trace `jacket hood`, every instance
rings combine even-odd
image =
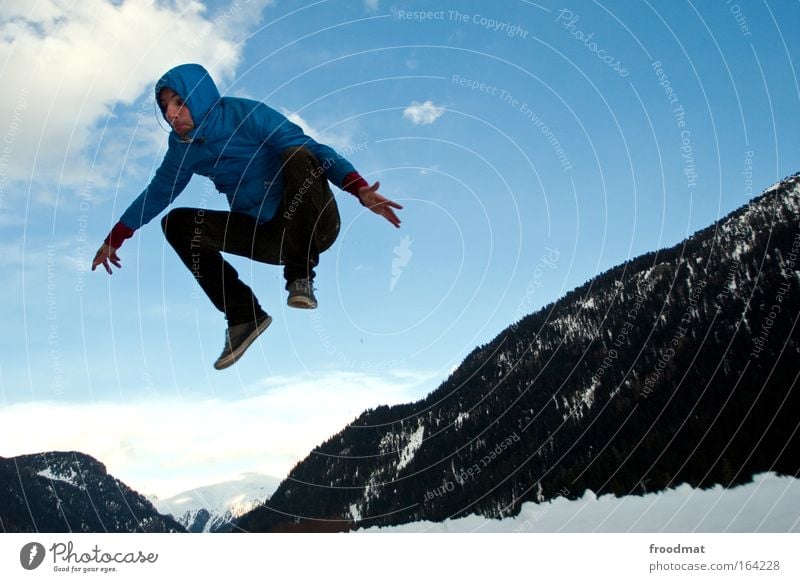
[[[166,87],[172,89],[183,99],[191,114],[195,127],[187,137],[193,139],[203,135],[203,130],[207,125],[221,96],[217,87],[207,70],[199,64],[183,64],[175,67],[166,72],[158,81],[155,86],[155,97],[163,117],[169,123],[165,111],[158,98],[160,90]],[[172,133],[177,136],[173,129]]]

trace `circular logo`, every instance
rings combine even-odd
[[[45,547],[41,544],[36,542],[32,542],[25,545],[20,552],[20,562],[23,568],[27,570],[33,570],[39,567],[42,563],[45,557]]]

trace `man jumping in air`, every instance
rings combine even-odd
[[[259,101],[221,96],[209,73],[199,64],[184,64],[169,70],[155,85],[155,96],[163,115],[172,128],[166,155],[147,188],[129,206],[99,249],[93,261],[92,271],[101,265],[111,274],[110,263],[119,269],[121,265],[117,250],[135,231],[158,215],[183,191],[194,173],[209,177],[228,200],[231,212],[176,207],[165,215],[161,223],[166,238],[213,303],[225,315],[228,325],[223,352],[213,366],[219,370],[233,365],[273,320],[262,308],[251,289],[240,280],[237,271],[221,256],[224,251],[265,263],[283,265],[289,307],[316,309],[313,281],[320,253],[330,248],[339,233],[340,219],[336,203],[327,181],[355,195],[363,205],[399,228],[400,221],[394,210],[403,207],[378,193],[379,181],[370,186],[346,159],[329,147],[314,141],[283,115]]]

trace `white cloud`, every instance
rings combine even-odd
[[[201,485],[233,479],[242,472],[253,471],[282,477],[315,447],[343,428],[364,410],[382,404],[395,404],[417,399],[422,385],[431,379],[429,375],[407,370],[402,373],[378,375],[344,372],[323,372],[292,377],[270,378],[253,387],[254,396],[234,401],[161,398],[126,404],[104,402],[90,403],[47,403],[15,404],[0,408],[0,455],[7,456],[57,450],[76,450],[92,455],[105,464],[110,473],[141,492],[165,497]]]
[[[434,123],[440,117],[444,114],[444,108],[433,104],[432,100],[428,100],[423,103],[415,101],[403,111],[403,117],[411,120],[414,125],[426,125]]]
[[[320,131],[311,126],[307,120],[295,112],[293,113],[283,109],[282,112],[291,122],[296,124],[301,127],[305,134],[320,143],[331,147],[344,155],[353,148],[352,139],[349,135],[333,133],[328,131]]]
[[[83,0],[79,2],[40,0],[36,2],[12,2],[4,4],[0,20],[0,60],[3,64],[3,90],[0,94],[0,136],[9,146],[4,158],[4,175],[9,181],[32,182],[43,193],[62,187],[79,187],[89,179],[101,186],[119,172],[120,152],[125,153],[130,136],[127,130],[117,134],[121,126],[136,126],[135,112],[120,120],[120,113],[150,91],[154,82],[166,69],[183,62],[202,62],[217,80],[231,79],[239,62],[248,27],[238,25],[244,20],[254,27],[254,10],[262,10],[265,2],[248,3],[244,9],[209,16],[205,6],[197,0],[157,0],[114,2],[107,0]],[[8,196],[4,206],[22,205],[23,196]],[[153,124],[153,107],[141,112]],[[53,204],[55,195],[36,197]],[[27,187],[16,190],[27,195]]]
[[[363,4],[366,10],[372,12],[377,11],[379,7],[379,0],[364,0]]]
[[[220,9],[209,17],[213,25],[213,29],[219,29],[218,34],[226,38],[232,38],[242,42],[252,29],[261,22],[263,10],[268,6],[274,4],[274,0],[247,0],[243,2],[239,0],[231,0],[229,5]]]

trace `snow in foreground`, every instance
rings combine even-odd
[[[517,517],[494,520],[474,515],[440,523],[420,522],[385,528],[376,527],[358,530],[361,532],[575,532],[658,532],[669,533],[692,532],[713,533],[736,532],[746,533],[763,532],[800,532],[800,479],[778,476],[772,472],[754,476],[751,483],[726,490],[719,486],[706,490],[694,489],[685,484],[665,492],[618,498],[611,495],[604,495],[598,498],[588,490],[581,499],[572,501],[562,498],[540,504],[529,502],[524,504],[520,513]]]

